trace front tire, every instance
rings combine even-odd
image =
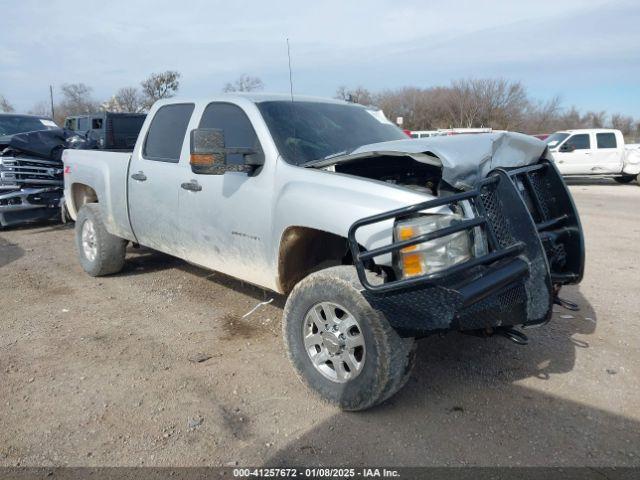
[[[102,276],[120,272],[124,266],[127,241],[111,234],[105,228],[100,207],[94,202],[83,206],[78,213],[75,228],[76,245],[81,266],[90,276]]]
[[[413,363],[414,343],[413,338],[401,338],[390,325],[382,313],[371,306],[361,293],[363,288],[353,266],[339,266],[325,269],[309,275],[297,284],[287,300],[284,312],[283,334],[289,357],[300,379],[324,400],[345,410],[364,410],[382,402],[397,392],[407,381]]]

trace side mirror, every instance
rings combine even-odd
[[[564,144],[560,146],[559,151],[562,152],[571,152],[575,150],[575,148],[572,144],[566,143],[564,143]]]
[[[220,129],[208,128],[199,128],[191,131],[190,136],[190,163],[193,173],[200,174],[219,175],[229,172],[240,172],[251,173],[255,168],[264,164],[263,159],[258,156],[258,152],[252,148],[238,148],[232,147],[228,149],[225,145],[225,140],[224,131]],[[227,154],[239,154],[243,156],[244,163],[239,165],[227,163]]]

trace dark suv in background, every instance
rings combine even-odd
[[[89,139],[97,142],[97,148],[104,150],[132,150],[147,114],[139,113],[125,113],[101,112],[94,114],[71,116],[67,117],[64,122],[64,128],[70,130],[86,135]]]

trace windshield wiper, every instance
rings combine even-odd
[[[300,166],[305,167],[311,167],[316,166],[320,164],[323,164],[324,162],[333,158],[349,154],[352,150],[345,150],[339,152],[328,155],[320,159],[317,159],[305,162],[301,164],[300,165]]]

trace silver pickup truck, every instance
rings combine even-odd
[[[380,111],[335,100],[255,94],[227,94],[202,100],[168,100],[157,102],[148,114],[132,154],[68,150],[63,154],[66,205],[75,222],[79,261],[90,276],[113,274],[124,268],[126,243],[140,244],[232,276],[287,296],[282,330],[289,357],[301,379],[327,401],[347,410],[361,410],[386,400],[403,386],[411,370],[416,338],[451,330],[489,335],[499,333],[523,344],[527,337],[514,326],[534,327],[548,323],[561,286],[582,280],[584,260],[583,234],[573,201],[543,142],[523,134],[501,133],[413,140],[388,121]]]

